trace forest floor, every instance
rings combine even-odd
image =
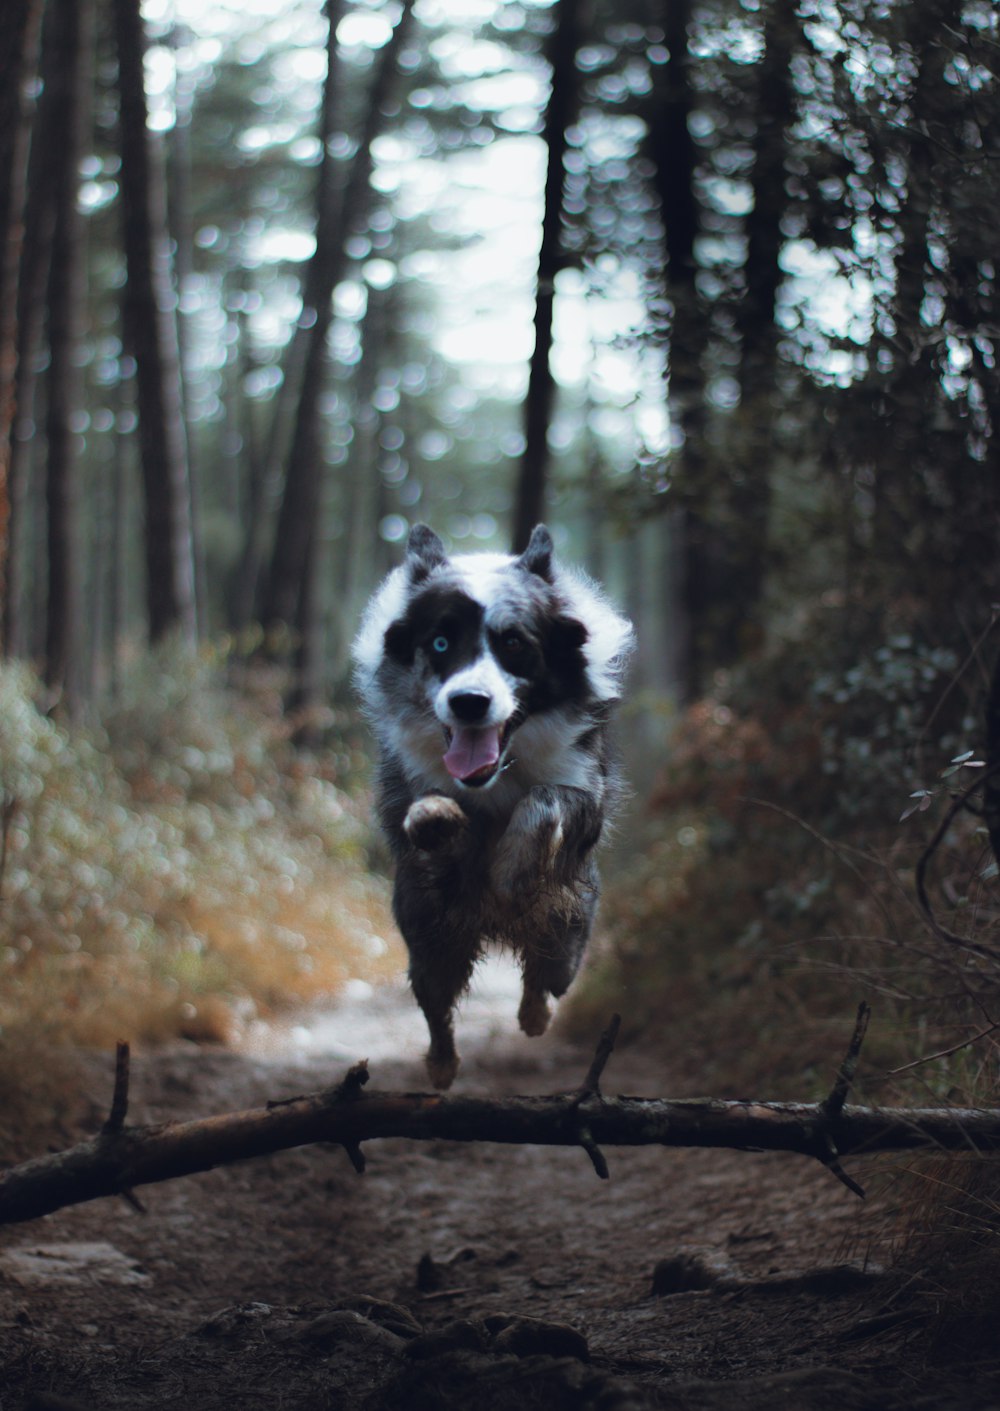
[[[101,1200],[0,1232],[0,1411],[70,1408],[188,1411],[264,1407],[284,1411],[407,1411],[670,1407],[680,1411],[771,1408],[978,1411],[1000,1406],[998,1365],[931,1373],[920,1350],[922,1332],[883,1261],[893,1222],[877,1167],[852,1171],[877,1191],[864,1205],[817,1164],[793,1157],[728,1152],[609,1148],[610,1181],[601,1182],[582,1150],[391,1141],[367,1144],[368,1172],[357,1176],[341,1149],[305,1148],[140,1190],[143,1212],[123,1200]],[[134,1057],[130,1121],[159,1121],[223,1112],[329,1086],[357,1057],[371,1059],[371,1089],[425,1089],[420,1018],[403,986],[358,989],[335,1012],[309,1017],[244,1051],[179,1046]],[[463,1065],[456,1093],[549,1093],[579,1086],[592,1056],[555,1033],[529,1041],[515,1030],[516,993],[511,971],[493,966],[458,1018]],[[641,1047],[622,1047],[604,1072],[604,1091],[672,1097],[670,1064]],[[52,1140],[62,1146],[97,1128],[107,1113],[112,1084],[111,1056],[83,1055],[79,1119]]]

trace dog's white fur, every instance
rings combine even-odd
[[[405,611],[410,591],[406,565],[394,568],[368,605],[353,645],[357,685],[371,718],[378,718],[380,732],[400,758],[413,781],[455,798],[463,793],[442,764],[440,723],[447,723],[446,698],[459,684],[454,676],[442,687],[432,720],[422,713],[396,719],[381,694],[376,675],[383,655],[385,632]],[[585,728],[576,712],[568,708],[529,718],[517,731],[516,763],[477,797],[477,807],[506,816],[533,785],[540,783],[578,787],[593,786],[590,762],[574,747]],[[634,640],[631,624],[616,612],[599,586],[580,570],[560,565],[559,588],[569,614],[586,623],[588,636],[582,647],[589,689],[596,701],[616,700],[619,694],[622,662],[628,658]],[[461,587],[486,609],[488,625],[502,631],[509,624],[490,613],[504,574],[516,561],[516,556],[486,553],[451,557],[448,567],[459,576]],[[464,671],[465,685],[486,684],[497,705],[495,711],[498,722],[514,708],[505,679],[488,653]]]

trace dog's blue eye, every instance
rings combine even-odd
[[[439,635],[432,641],[432,650],[436,653],[443,653],[447,651],[449,646],[449,641],[447,637]]]

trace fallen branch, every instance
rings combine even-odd
[[[845,1101],[867,1022],[867,1006],[861,1006],[851,1045],[830,1096],[821,1104],[602,1096],[598,1085],[617,1033],[617,1016],[601,1039],[593,1065],[580,1089],[566,1094],[496,1098],[362,1091],[368,1080],[367,1063],[355,1065],[340,1084],[325,1091],[272,1103],[263,1108],[165,1125],[127,1125],[128,1051],[119,1045],[112,1114],[96,1136],[69,1149],[25,1162],[0,1174],[0,1224],[22,1222],[99,1197],[122,1195],[134,1201],[133,1188],[308,1144],[342,1144],[357,1170],[363,1170],[360,1143],[383,1138],[583,1146],[601,1177],[608,1173],[600,1145],[727,1148],[752,1152],[784,1152],[816,1158],[859,1195],[862,1189],[839,1168],[843,1156],[924,1148],[1000,1153],[1000,1109],[870,1108],[848,1105]]]

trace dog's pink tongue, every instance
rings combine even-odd
[[[443,757],[443,761],[450,775],[457,780],[464,781],[484,770],[493,767],[498,762],[500,753],[500,732],[498,727],[476,728],[457,726],[455,730],[448,750]]]

